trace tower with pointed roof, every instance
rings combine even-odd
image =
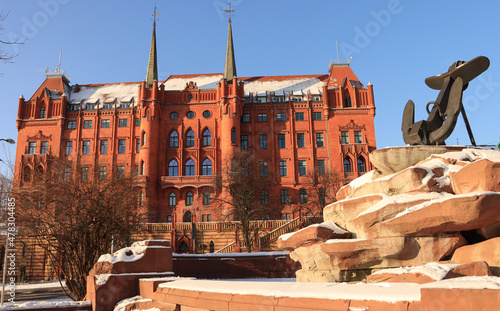
[[[154,81],[158,81],[157,57],[156,40],[156,32],[155,34],[156,26],[156,15],[160,12],[156,12],[156,5],[155,7],[153,17],[154,21],[153,22],[153,30],[151,43],[149,56],[147,72],[146,77],[146,83],[147,87],[151,87]]]

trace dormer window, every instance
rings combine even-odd
[[[348,108],[352,107],[352,103],[350,95],[346,95],[344,98],[344,108]]]
[[[47,108],[44,107],[40,108],[40,113],[39,117],[42,118],[46,118],[46,109]]]
[[[112,109],[113,108],[113,104],[111,103],[105,103],[103,108],[106,109]]]
[[[284,96],[276,96],[275,98],[274,96],[274,101],[279,103],[284,102]]]

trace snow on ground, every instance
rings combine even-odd
[[[288,279],[291,281],[274,281],[274,279],[248,280],[188,280],[180,279],[175,281],[160,284],[159,287],[175,288],[179,289],[210,292],[217,293],[226,293],[246,295],[254,295],[284,297],[309,298],[338,299],[369,300],[393,302],[404,301],[416,301],[420,300],[420,285],[416,284],[402,283],[383,283],[373,284],[359,283],[353,284],[347,283],[307,282],[295,282],[295,279]]]
[[[25,289],[32,289],[51,288],[58,288],[61,286],[59,282],[60,281],[49,281],[45,282],[37,282],[22,284],[16,284],[16,287],[15,285],[16,290],[20,289],[24,290]],[[65,281],[63,279],[62,284],[65,285]]]
[[[38,309],[51,308],[62,308],[72,306],[79,306],[81,307],[90,305],[92,303],[89,301],[32,301],[28,302],[14,304],[10,304],[0,307],[0,310],[21,310],[30,308],[34,309],[34,308]]]
[[[149,299],[145,299],[142,297],[138,295],[136,296],[124,299],[118,302],[113,311],[126,311],[126,307],[130,304],[137,302],[150,302],[153,300]]]
[[[432,263],[428,263],[423,266],[404,267],[384,269],[375,272],[371,275],[386,274],[394,274],[399,275],[407,273],[419,273],[427,276],[437,281],[441,280],[447,275],[449,271],[458,266],[458,264],[450,264]]]

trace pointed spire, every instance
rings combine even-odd
[[[228,35],[226,55],[225,66],[224,77],[226,78],[227,82],[231,82],[235,76],[236,77],[237,77],[235,60],[233,42],[232,34],[231,19],[231,12],[235,10],[231,10],[231,5],[229,2],[229,10],[224,10],[224,11],[229,13],[229,20]]]
[[[153,83],[153,81],[157,81],[158,79],[157,59],[156,38],[155,30],[156,26],[156,17],[159,13],[156,12],[156,5],[154,9],[153,20],[154,18],[153,26],[153,30],[151,43],[150,52],[147,71],[146,79],[146,83],[147,87],[151,87]]]

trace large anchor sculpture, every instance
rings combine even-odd
[[[440,91],[436,101],[432,101],[427,104],[426,109],[429,115],[427,119],[414,123],[414,104],[412,100],[408,101],[404,109],[401,129],[405,143],[409,145],[444,145],[446,140],[454,130],[458,116],[461,111],[472,145],[476,145],[462,102],[463,91],[467,88],[469,82],[488,69],[490,62],[488,58],[483,56],[479,56],[467,62],[462,61],[458,61],[452,64],[446,73],[426,78],[425,82],[429,87]],[[433,108],[429,111],[430,105]]]

